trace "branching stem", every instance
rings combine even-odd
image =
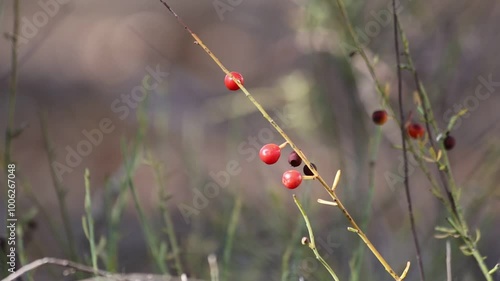
[[[406,198],[407,202],[409,219],[416,252],[416,257],[419,269],[420,279],[421,281],[425,281],[425,276],[421,254],[420,246],[417,234],[412,203],[411,193],[409,181],[408,168],[408,161],[406,137],[405,126],[405,120],[402,91],[402,84],[399,42],[398,25],[398,16],[396,10],[396,4],[395,0],[392,0],[393,11],[395,52],[397,73],[398,102],[400,118],[400,128],[404,166],[404,182]]]
[[[212,59],[221,69],[225,74],[231,76],[245,95],[254,105],[260,112],[263,116],[284,139],[299,156],[307,167],[313,172],[316,178],[331,197],[336,202],[338,207],[347,219],[353,228],[356,229],[360,237],[375,256],[384,267],[387,272],[396,280],[402,280],[378,251],[358,225],[349,213],[336,194],[329,186],[326,182],[312,166],[311,163],[301,150],[297,146],[284,131],[271,117],[264,108],[260,105],[239,80],[234,78],[232,74],[228,70],[213,53],[203,42],[182,20],[164,0],[159,0],[173,15],[176,19],[195,40],[197,45],[199,45]],[[383,88],[378,87],[380,91]]]

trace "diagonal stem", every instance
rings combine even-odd
[[[263,116],[285,140],[290,146],[301,158],[306,166],[314,173],[314,176],[328,193],[334,201],[338,203],[337,206],[344,215],[363,241],[383,266],[388,273],[396,280],[401,280],[403,279],[396,273],[371,242],[366,235],[360,228],[344,206],[336,194],[312,166],[311,163],[301,150],[296,145],[277,123],[273,120],[267,112],[255,99],[241,83],[238,78],[236,80],[228,70],[213,53],[202,41],[182,20],[164,0],[159,0],[173,15],[176,19],[195,40],[195,43],[201,47],[223,71],[227,75],[233,78],[233,79],[246,96],[260,112]]]
[[[493,279],[485,262],[483,257],[478,250],[474,241],[468,231],[469,228],[467,223],[464,218],[463,214],[459,207],[456,195],[458,191],[452,174],[451,167],[446,150],[442,149],[444,171],[440,169],[441,164],[436,161],[436,168],[449,202],[445,205],[450,213],[455,223],[454,227],[460,234],[462,240],[471,252],[486,280],[492,281]],[[433,135],[430,126],[436,131],[439,131],[436,120],[433,114],[427,92],[419,76],[410,53],[409,43],[398,19],[397,22],[400,34],[403,39],[404,45],[404,54],[407,60],[411,72],[412,72],[418,95],[422,101],[424,117],[431,147],[437,152],[439,148],[437,144],[435,144]]]
[[[421,251],[416,229],[411,196],[411,192],[409,183],[408,168],[408,162],[407,147],[405,129],[405,122],[402,92],[402,82],[400,62],[398,24],[398,16],[396,10],[396,5],[395,0],[392,0],[393,11],[395,52],[397,69],[398,95],[398,102],[400,118],[400,127],[402,146],[404,165],[404,184],[410,222],[412,234],[416,251],[416,255],[421,281],[425,281],[425,277],[422,259],[421,256]]]

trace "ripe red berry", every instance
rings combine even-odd
[[[456,143],[455,138],[449,135],[447,135],[443,141],[444,148],[447,150],[452,150]]]
[[[288,170],[290,171],[286,171],[283,175],[282,180],[283,185],[290,189],[294,189],[298,187],[301,184],[302,180],[302,176],[299,171],[293,170]]]
[[[304,165],[303,170],[304,175],[309,176],[313,176],[314,174],[309,168],[307,165]],[[317,170],[317,168],[315,164],[313,163],[311,163],[312,168],[315,170]]]
[[[238,84],[233,80],[231,76],[227,75],[226,74],[224,81],[225,84],[228,89],[234,91],[238,90],[239,88]],[[236,72],[231,72],[231,73],[234,77],[235,78],[239,80],[242,85],[244,83],[244,79],[242,75],[240,73]]]
[[[302,160],[298,154],[294,151],[292,152],[291,152],[288,158],[288,163],[293,167],[297,167],[301,165],[302,161]]]
[[[276,163],[279,159],[281,154],[281,150],[279,146],[275,144],[265,144],[261,149],[259,155],[261,160],[265,163],[269,165]]]
[[[386,111],[384,110],[378,110],[373,112],[372,117],[373,122],[378,125],[382,125],[385,124],[388,118],[388,115]]]
[[[407,132],[410,137],[414,139],[422,138],[424,136],[425,132],[425,130],[423,126],[417,123],[411,123],[407,128]]]

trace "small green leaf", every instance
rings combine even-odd
[[[462,252],[464,255],[469,256],[473,255],[472,251],[465,245],[461,245],[459,248]]]
[[[424,115],[424,111],[422,107],[421,106],[417,106],[417,110],[420,115]]]
[[[436,234],[433,236],[437,239],[444,239],[450,237],[450,234],[442,233],[440,234]]]
[[[437,231],[446,233],[451,234],[455,234],[456,232],[456,230],[454,229],[440,226],[436,226],[435,229]]]
[[[474,240],[475,245],[480,239],[481,237],[481,233],[479,229],[476,229],[476,238]]]
[[[96,247],[96,254],[99,255],[102,253],[103,253],[105,247],[107,243],[107,241],[105,237],[101,236],[98,243]]]
[[[488,273],[491,275],[492,275],[500,269],[500,264],[497,263]]]
[[[86,218],[85,216],[82,216],[82,225],[85,237],[88,239],[89,239],[89,231],[87,223]]]
[[[447,131],[451,131],[458,119],[462,116],[468,112],[467,108],[465,108],[461,110],[456,114],[452,116],[447,127]]]
[[[351,232],[358,233],[358,229],[357,231],[356,229],[351,227],[347,227],[347,230]]]

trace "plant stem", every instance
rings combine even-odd
[[[158,190],[159,203],[158,203],[160,212],[164,220],[165,227],[165,231],[167,235],[170,245],[172,249],[172,254],[174,261],[177,275],[184,273],[181,259],[180,254],[181,252],[176,234],[175,232],[174,225],[171,215],[168,208],[168,195],[166,191],[166,187],[162,171],[164,166],[159,162],[153,159],[152,153],[148,153],[148,160],[151,164],[152,169],[153,168],[157,184]]]
[[[226,242],[224,247],[223,258],[223,266],[222,281],[226,281],[229,280],[229,265],[232,251],[233,243],[237,225],[239,220],[243,202],[240,195],[238,195],[235,201],[235,205],[232,210],[230,219],[228,225],[226,237]]]
[[[105,271],[101,270],[96,270],[90,267],[67,260],[47,257],[40,259],[36,260],[24,266],[1,281],[13,281],[25,274],[37,268],[48,264],[55,265],[76,270],[77,271],[95,274],[95,275],[102,276],[108,279],[118,281],[123,280],[123,276],[121,279],[118,275]]]
[[[400,118],[400,128],[402,145],[402,149],[404,165],[404,180],[405,192],[407,201],[408,211],[413,239],[416,252],[416,257],[419,269],[420,277],[420,281],[425,281],[425,276],[421,254],[420,246],[417,234],[413,210],[410,186],[409,184],[408,165],[408,159],[406,143],[405,121],[402,91],[402,83],[399,45],[398,22],[398,16],[396,10],[396,4],[395,0],[392,0],[394,36],[395,52],[397,72],[398,90],[398,102]]]
[[[49,166],[50,172],[58,203],[62,219],[62,223],[65,231],[67,242],[67,248],[69,248],[69,253],[72,260],[79,260],[76,252],[74,235],[72,229],[69,216],[69,212],[67,207],[65,198],[66,196],[66,188],[62,184],[58,177],[52,164],[55,162],[55,154],[49,136],[46,113],[40,113],[40,121],[45,149],[47,153],[47,158]]]
[[[398,19],[396,22],[399,28],[399,31],[404,43],[404,53],[411,71],[413,75],[419,97],[422,101],[423,107],[424,117],[431,147],[436,151],[441,150],[444,163],[444,168],[442,171],[440,161],[436,161],[436,167],[448,199],[449,203],[445,205],[452,216],[456,224],[454,227],[460,235],[461,239],[472,254],[485,278],[488,281],[494,281],[492,277],[482,255],[478,252],[476,245],[477,243],[470,237],[468,225],[461,211],[458,206],[456,194],[458,192],[451,169],[451,165],[446,150],[441,146],[437,146],[434,141],[434,137],[430,125],[437,133],[439,129],[431,107],[429,97],[423,84],[420,79],[411,55],[408,41]]]
[[[299,209],[303,217],[306,224],[307,230],[308,228],[309,238],[310,240],[308,244],[309,248],[313,251],[316,257],[328,271],[332,277],[335,281],[339,281],[339,280],[336,274],[330,266],[326,262],[319,253],[318,249],[316,248],[314,235],[311,224],[305,211],[295,195],[294,193],[293,198],[295,203]]]
[[[12,42],[11,55],[11,70],[10,89],[10,93],[8,103],[8,119],[7,128],[5,132],[4,166],[6,168],[11,161],[11,144],[13,137],[14,131],[16,100],[17,91],[18,73],[18,38],[19,34],[20,2],[19,0],[13,0],[13,32],[10,37]]]
[[[88,169],[85,169],[84,179],[85,185],[85,197],[84,204],[86,216],[83,222],[87,231],[87,238],[89,242],[92,265],[93,269],[96,271],[98,270],[97,257],[96,247],[95,242],[94,223],[92,213],[92,206],[90,192],[90,174]]]
[[[351,225],[357,232],[360,237],[375,256],[384,267],[387,272],[396,280],[402,280],[382,256],[360,228],[349,213],[336,194],[329,186],[326,182],[311,165],[311,163],[304,154],[283,130],[271,117],[264,108],[260,105],[239,80],[234,78],[232,74],[228,70],[212,52],[202,41],[182,20],[164,0],[159,0],[174,16],[176,19],[195,40],[197,45],[199,45],[212,59],[221,69],[225,74],[231,76],[245,95],[254,105],[260,112],[263,116],[284,139],[299,156],[307,167],[314,173],[314,176],[328,193],[334,201],[338,203],[337,206],[348,220]]]
[[[289,266],[292,255],[295,247],[294,246],[300,237],[300,234],[302,230],[302,218],[298,217],[298,220],[292,235],[290,238],[288,245],[282,257],[282,268],[281,281],[286,281],[290,280],[289,275],[290,277],[290,270]]]
[[[382,133],[382,129],[377,125],[376,131],[374,135],[370,141],[370,156],[369,161],[368,190],[368,197],[366,201],[366,208],[363,220],[361,224],[361,228],[366,228],[368,225],[372,211],[373,198],[375,189],[375,171],[377,158],[379,150]],[[365,249],[361,242],[356,250],[353,257],[350,262],[351,271],[350,280],[353,281],[358,281],[360,275]]]

